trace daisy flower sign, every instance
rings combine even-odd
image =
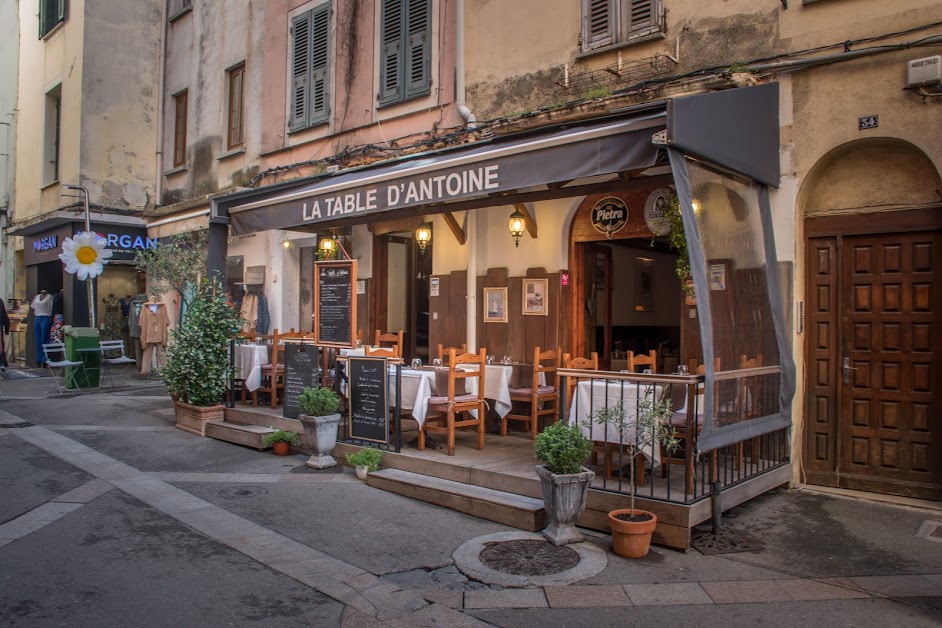
[[[83,281],[96,277],[102,273],[104,266],[112,256],[112,251],[106,247],[106,240],[96,233],[89,231],[77,233],[74,237],[65,239],[62,248],[63,252],[58,256],[64,264],[67,272],[77,275],[78,279]]]

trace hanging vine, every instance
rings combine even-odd
[[[692,284],[688,284],[687,280],[690,275],[690,265],[686,234],[683,223],[678,197],[675,192],[671,196],[666,216],[670,225],[669,240],[671,247],[678,255],[675,270],[684,291],[689,296],[694,296],[694,291]]]

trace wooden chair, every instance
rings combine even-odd
[[[680,408],[673,411],[668,424],[673,429],[674,435],[680,442],[678,449],[683,451],[683,457],[675,457],[674,452],[669,452],[662,450],[662,477],[666,477],[669,471],[669,464],[684,464],[686,468],[687,486],[692,488],[694,480],[694,461],[691,455],[692,451],[693,441],[698,437],[703,425],[702,411],[702,405],[704,401],[704,383],[698,383],[692,392],[685,386],[678,387],[677,391],[672,391],[672,406]],[[696,359],[691,359],[688,368],[688,373],[692,375],[697,374],[701,375],[705,373],[705,364],[698,364]],[[700,411],[696,416],[689,431],[687,421],[688,413]],[[720,358],[715,358],[714,363],[716,372],[720,371],[721,363]],[[691,404],[700,404],[695,406]]]
[[[384,347],[377,346],[373,347],[364,347],[364,352],[365,356],[378,357],[383,357],[391,359],[395,359],[400,358],[400,350],[398,346]]]
[[[568,369],[591,370],[598,370],[598,356],[597,352],[592,352],[590,358],[585,358],[579,357],[575,358],[571,358],[570,354],[564,354],[562,358],[562,367]],[[572,401],[572,396],[579,378],[568,377],[566,384],[566,406],[565,411],[567,415]]]
[[[403,356],[403,339],[404,331],[402,330],[397,332],[383,333],[379,330],[375,330],[374,346],[378,348],[385,347],[396,347],[397,351],[395,356],[399,357]]]
[[[741,420],[746,420],[758,417],[762,415],[761,403],[762,399],[762,376],[746,376],[739,378],[736,404],[737,408],[737,413]],[[749,358],[745,355],[740,356],[740,369],[751,369],[763,367],[763,354],[758,354],[753,358]],[[745,451],[746,442],[738,442],[737,447],[737,469],[744,463]],[[750,459],[754,460],[759,449],[759,438],[754,438],[749,441]]]
[[[258,390],[252,392],[252,406],[257,405],[257,394],[261,392],[268,393],[270,398],[270,408],[277,408],[280,396],[283,401],[283,394],[285,379],[285,364],[279,359],[279,355],[283,349],[283,342],[287,339],[302,339],[305,335],[303,331],[296,331],[293,327],[289,331],[281,333],[275,328],[271,337],[271,359],[268,364],[262,365],[261,370],[262,383]]]
[[[453,348],[458,355],[463,354],[467,352],[466,345],[464,343],[458,346],[453,346],[445,347],[441,344],[437,344],[437,353],[438,359],[442,360],[442,364],[445,366],[449,365],[447,361],[448,359],[449,353]]]
[[[539,428],[540,417],[545,416],[553,417],[559,414],[559,395],[557,377],[557,372],[560,361],[560,349],[541,352],[539,346],[534,349],[532,379],[530,386],[511,389],[510,393],[511,401],[526,405],[527,412],[517,411],[513,408],[501,421],[501,436],[507,436],[508,420],[523,422],[530,433],[531,439],[535,439]],[[539,384],[541,373],[547,383],[543,385]]]
[[[657,350],[651,350],[646,356],[643,354],[635,355],[633,351],[628,351],[627,364],[627,368],[629,372],[633,373],[637,372],[638,367],[650,368],[652,373],[657,373]]]
[[[485,390],[485,364],[486,350],[482,348],[478,354],[468,353],[459,355],[452,348],[449,352],[449,366],[447,395],[429,397],[428,408],[429,413],[419,431],[418,450],[425,450],[425,432],[443,432],[447,434],[447,454],[453,457],[455,446],[455,429],[466,427],[476,427],[478,436],[478,449],[483,451],[485,432],[486,406],[484,398]],[[477,393],[456,395],[456,380],[470,378],[477,378]],[[477,366],[476,370],[465,370],[457,367],[462,365]],[[465,418],[458,419],[461,414],[466,414]],[[470,411],[477,411],[476,418]]]

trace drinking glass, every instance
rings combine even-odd
[[[643,370],[643,374],[653,374],[652,369],[648,368],[647,368]]]
[[[495,359],[493,355],[487,355],[486,358],[486,364],[490,365],[493,364]]]
[[[421,367],[422,363],[420,358],[415,358],[411,361],[411,365],[413,369],[417,369]]]
[[[442,364],[442,359],[438,358],[434,358],[433,361],[433,366],[437,367],[441,367],[443,363]]]
[[[508,365],[512,363],[512,357],[509,355],[505,355],[502,360],[503,365]]]
[[[679,365],[677,369],[677,373],[680,375],[688,375],[688,367],[685,365]]]

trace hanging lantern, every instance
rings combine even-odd
[[[509,221],[509,229],[512,237],[514,238],[515,246],[519,248],[519,242],[522,237],[526,227],[524,215],[517,210],[515,210],[511,215]]]
[[[429,223],[423,223],[415,230],[415,239],[419,247],[420,251],[424,254],[426,248],[431,240],[432,234],[432,225]]]
[[[335,257],[337,244],[333,238],[329,237],[321,240],[319,245],[318,260],[333,260]]]

